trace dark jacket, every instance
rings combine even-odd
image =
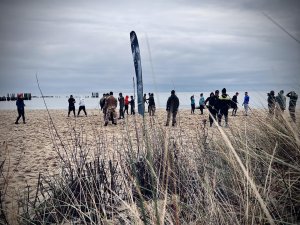
[[[22,98],[18,98],[16,102],[17,109],[20,110],[24,110],[24,105],[25,107],[24,100]]]
[[[148,98],[148,102],[149,106],[155,106],[155,103],[154,98],[155,97],[151,96]]]
[[[175,112],[178,111],[179,104],[179,100],[177,96],[174,94],[170,94],[172,95],[168,98],[166,108],[167,111]]]
[[[272,96],[269,92],[268,96],[268,100],[267,98],[268,104],[268,108],[275,108],[275,101],[276,103],[275,97],[273,94]]]
[[[118,98],[119,104],[121,109],[124,108],[124,97],[122,96]]]
[[[290,99],[289,104],[289,109],[295,109],[297,100],[298,99],[298,95],[293,91],[291,93],[290,91],[287,95],[287,97],[291,98]]]
[[[71,96],[68,100],[69,104],[69,107],[75,107],[75,102],[76,102],[74,98],[72,97]]]
[[[285,110],[286,108],[286,98],[283,94],[282,92],[279,92],[275,99],[276,99],[276,101],[278,104],[281,110]]]
[[[214,95],[215,96],[212,96],[208,97],[205,101],[205,106],[208,102],[208,109],[213,110],[211,109],[216,109],[217,104],[218,100],[218,97]]]
[[[229,95],[225,94],[221,94],[223,95],[219,96],[218,102],[217,106],[218,104],[217,108],[224,111],[224,110],[228,110],[230,108],[231,104],[231,97],[230,99]]]

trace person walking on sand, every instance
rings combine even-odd
[[[131,100],[130,101],[131,111],[131,115],[135,115],[135,101],[133,97],[134,96],[130,96]]]
[[[203,115],[203,111],[205,107],[205,99],[203,95],[203,93],[201,93],[200,96],[199,102],[199,106],[201,114],[202,115]]]
[[[248,92],[245,92],[244,100],[242,105],[244,106],[245,112],[245,116],[249,115],[248,114],[249,104],[250,97],[248,96]]]
[[[218,123],[220,127],[221,125],[221,121],[224,114],[225,122],[225,127],[228,127],[228,111],[231,103],[231,99],[227,93],[226,95],[226,88],[223,88],[222,90],[222,94],[219,98],[218,103],[219,112],[218,119]]]
[[[84,112],[86,117],[87,115],[85,107],[85,100],[82,96],[79,101],[79,108],[77,116],[78,117],[82,109]]]
[[[171,92],[171,96],[168,98],[166,107],[167,115],[167,119],[166,126],[169,126],[169,123],[171,115],[172,113],[172,126],[175,126],[176,122],[176,118],[179,106],[179,100],[177,96],[175,94],[175,90],[172,90]]]
[[[296,104],[298,97],[298,96],[294,91],[290,91],[292,92],[289,92],[286,96],[290,98],[289,103],[289,112],[293,122],[296,123],[296,113],[295,115],[296,108]]]
[[[150,116],[154,116],[155,112],[155,104],[154,95],[155,94],[151,93],[149,99],[148,97],[148,101],[149,107],[148,105],[149,109],[149,114]]]
[[[124,103],[125,101],[123,96],[122,93],[119,93],[118,102],[119,100],[119,108],[120,106],[119,111],[119,119],[124,119]]]
[[[24,124],[26,123],[25,120],[25,108],[24,108],[25,106],[23,97],[20,93],[19,95],[18,93],[16,103],[18,114],[18,116],[16,120],[15,124],[18,124],[19,118],[20,120],[21,116]]]
[[[110,92],[109,96],[106,98],[105,105],[106,111],[105,122],[104,126],[107,126],[109,121],[110,116],[111,117],[113,125],[117,125],[117,118],[116,113],[117,103],[117,99],[113,96],[113,92]]]
[[[126,112],[128,116],[128,110],[129,100],[129,96],[127,95],[125,96],[124,107],[125,105],[124,114]]]
[[[191,114],[194,114],[195,108],[195,101],[194,96],[193,94],[190,98],[191,102]]]
[[[76,102],[74,98],[73,99],[73,95],[70,95],[70,98],[68,100],[69,105],[68,112],[68,118],[70,116],[70,112],[73,111],[74,117],[76,117],[75,112],[75,104]]]
[[[268,105],[269,113],[271,116],[274,115],[275,107],[275,101],[276,103],[275,97],[275,93],[272,89],[269,94],[268,92],[268,100],[267,98]]]
[[[284,111],[286,108],[286,97],[284,95],[284,90],[281,90],[275,98],[276,104],[276,116],[280,116],[279,115],[284,113]]]
[[[231,107],[233,108],[232,112],[232,116],[236,116],[237,111],[238,107],[237,104],[238,106],[238,102],[237,98],[239,94],[237,91],[236,93],[232,98]]]

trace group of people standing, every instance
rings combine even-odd
[[[200,94],[199,104],[199,108],[202,115],[203,113],[203,109],[208,108],[210,114],[209,116],[210,126],[212,126],[214,119],[217,120],[219,125],[221,125],[221,121],[223,116],[224,116],[225,122],[225,126],[228,126],[228,112],[231,107],[232,109],[232,116],[236,116],[237,111],[238,107],[238,103],[237,98],[239,94],[238,91],[232,98],[231,100],[230,96],[226,93],[226,88],[223,88],[220,96],[219,94],[219,90],[214,91],[216,92],[211,92],[209,97],[205,100],[204,99],[203,93]],[[249,103],[250,98],[247,91],[245,94],[244,100],[242,105],[244,106],[246,116],[248,115]],[[194,96],[195,95],[191,96],[191,113],[194,114],[195,107],[195,103]]]
[[[289,92],[285,97],[284,92],[284,90],[279,91],[278,95],[276,96],[275,97],[275,93],[272,89],[270,92],[271,93],[267,93],[268,97],[267,102],[268,100],[268,105],[269,113],[272,117],[274,115],[277,117],[283,113],[285,111],[286,107],[286,97],[289,97],[290,99],[289,103],[289,107],[288,109],[293,122],[296,122],[296,113],[295,115],[296,109],[296,104],[298,97],[298,95],[293,91]]]

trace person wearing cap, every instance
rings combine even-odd
[[[224,114],[225,122],[225,127],[229,126],[228,125],[228,111],[231,103],[231,99],[227,93],[226,95],[226,88],[223,88],[222,90],[222,94],[223,95],[219,96],[218,104],[219,108],[218,121],[219,126],[221,126],[221,121]]]
[[[238,107],[238,105],[237,107],[238,102],[237,98],[239,94],[237,91],[236,94],[232,97],[232,101],[231,104],[232,102],[231,107],[233,108],[232,112],[232,116],[236,116],[237,111]]]
[[[84,112],[86,117],[87,115],[85,107],[85,100],[82,96],[79,101],[79,107],[77,116],[79,116],[79,115],[82,109]]]
[[[167,115],[167,119],[166,126],[169,126],[169,123],[171,115],[172,113],[172,126],[175,126],[176,122],[176,118],[179,106],[179,100],[177,96],[175,94],[175,90],[172,90],[171,92],[171,96],[168,98],[166,106]]]
[[[269,113],[270,115],[274,115],[275,107],[276,100],[275,99],[275,93],[272,89],[270,92],[271,93],[266,94],[268,95],[268,100],[267,98]]]
[[[76,117],[75,112],[75,104],[76,102],[74,98],[73,99],[73,95],[70,95],[70,98],[68,100],[69,105],[68,110],[68,118],[70,116],[70,112],[73,111],[74,117]]]
[[[25,106],[23,96],[22,94],[18,94],[17,97],[16,103],[18,114],[17,120],[16,120],[15,124],[18,124],[19,119],[22,117],[24,125],[26,123],[25,120],[25,108],[24,108]]]
[[[249,115],[248,114],[249,104],[250,97],[248,96],[248,92],[245,92],[244,100],[242,105],[244,106],[245,112],[245,116]]]
[[[216,121],[218,119],[216,118],[217,112],[216,107],[218,100],[218,96],[219,91],[217,89],[215,93],[218,94],[216,95],[213,93],[215,92],[211,92],[209,97],[205,100],[204,104],[206,105],[208,103],[207,107],[209,111],[209,116],[210,126],[211,128],[214,120],[213,121],[213,117]]]
[[[296,91],[292,91],[288,93],[287,96],[288,97],[290,98],[289,105],[289,109],[288,107],[290,115],[294,123],[296,123],[296,116],[295,112],[297,99],[298,99],[298,95],[294,92]]]
[[[116,113],[117,103],[117,99],[113,96],[113,92],[110,92],[109,96],[106,99],[104,108],[106,108],[105,122],[104,126],[107,126],[109,121],[109,118],[112,117],[112,123],[116,125],[117,125],[117,118]]]

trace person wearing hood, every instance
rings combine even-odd
[[[289,105],[289,109],[288,107],[290,115],[294,123],[296,123],[296,113],[295,115],[296,108],[296,104],[298,97],[298,95],[293,91],[292,91],[288,93],[287,96],[288,97],[290,98]]]
[[[15,124],[18,124],[19,119],[22,117],[24,125],[26,123],[25,120],[25,111],[24,107],[25,107],[23,96],[20,94],[18,94],[17,97],[16,103],[18,114],[17,120],[16,120]]]
[[[275,97],[275,93],[272,89],[269,94],[268,92],[268,100],[267,98],[268,104],[269,114],[272,115],[274,115],[275,107],[276,100]]]
[[[221,121],[224,114],[225,122],[225,127],[229,126],[228,125],[228,111],[230,107],[231,103],[231,99],[227,93],[226,95],[226,89],[224,88],[223,87],[221,96],[219,97],[218,104],[219,108],[218,123],[220,127],[221,125]]]
[[[283,113],[286,108],[286,97],[284,96],[284,92],[282,89],[275,98],[276,104],[277,102],[277,107],[275,108],[279,109],[276,111],[279,113]]]
[[[176,116],[178,111],[179,105],[179,100],[177,96],[175,94],[175,90],[172,90],[171,92],[171,96],[168,98],[166,107],[167,115],[167,119],[166,126],[169,126],[169,123],[171,115],[172,113],[172,126],[175,126],[176,122]]]
[[[202,115],[203,115],[203,111],[205,107],[205,100],[202,92],[200,95],[199,104],[199,106],[201,114]]]
[[[87,115],[85,107],[85,100],[82,96],[79,101],[79,108],[77,116],[79,116],[79,115],[82,109],[84,112],[86,117]]]
[[[68,118],[70,116],[70,112],[73,111],[74,117],[76,117],[75,112],[75,104],[76,102],[74,98],[73,99],[73,95],[70,95],[70,98],[68,100],[69,105],[68,112]]]

